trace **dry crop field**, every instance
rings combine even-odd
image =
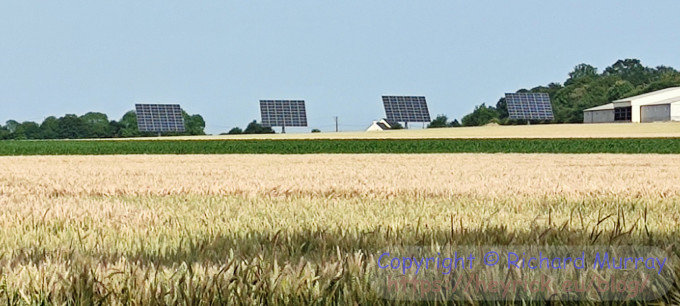
[[[654,123],[610,123],[588,124],[549,124],[527,125],[495,125],[472,127],[397,130],[374,132],[344,132],[265,134],[202,136],[191,136],[165,137],[156,139],[284,139],[422,139],[426,138],[445,139],[476,138],[634,138],[657,137],[680,137],[680,122],[656,122]],[[146,140],[154,138],[131,138],[127,140]]]
[[[297,304],[324,303],[393,304],[372,291],[366,280],[375,266],[375,249],[395,244],[414,245],[480,244],[619,245],[636,244],[656,246],[680,254],[680,155],[442,154],[378,154],[316,155],[42,156],[0,157],[0,298],[10,304],[52,303],[161,304]],[[666,303],[680,302],[680,295],[670,293]]]

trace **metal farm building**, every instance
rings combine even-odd
[[[680,121],[680,87],[673,87],[640,95],[617,100],[611,103],[591,108],[584,110],[584,123],[624,122],[631,122],[635,123],[646,122],[671,121]]]

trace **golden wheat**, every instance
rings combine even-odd
[[[536,195],[588,195],[592,194],[670,196],[678,195],[680,176],[680,155],[616,155],[594,154],[585,155],[535,154],[443,154],[397,155],[382,154],[330,155],[200,155],[176,156],[108,156],[6,157],[0,158],[0,195],[76,196],[175,195],[309,195],[338,196],[369,195],[379,197],[404,195],[443,196],[464,195],[497,196]]]
[[[650,244],[664,248],[677,248],[680,231],[680,155],[646,155],[444,154],[424,155],[253,155],[2,157],[0,165],[0,296],[12,303],[52,302],[159,303],[266,303],[275,304],[328,302],[391,303],[377,297],[361,279],[369,273],[375,249],[395,244]]]

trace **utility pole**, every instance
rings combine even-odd
[[[334,117],[335,121],[335,132],[338,132],[339,131],[338,126],[338,116],[336,116]]]

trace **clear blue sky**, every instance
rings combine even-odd
[[[187,112],[203,114],[207,133],[219,133],[259,118],[258,99],[303,99],[307,101],[309,129],[333,130],[333,116],[339,115],[341,130],[361,130],[384,115],[380,95],[426,95],[432,117],[441,112],[458,119],[481,103],[494,104],[505,92],[563,81],[574,66],[584,62],[602,69],[622,58],[639,58],[647,66],[668,65],[680,69],[680,0],[633,1],[353,1],[280,1],[60,1],[0,1],[0,120],[41,121],[48,115],[81,114],[91,111],[103,112],[117,120],[136,103],[180,103]]]

